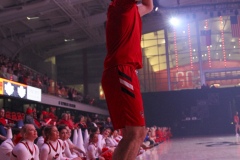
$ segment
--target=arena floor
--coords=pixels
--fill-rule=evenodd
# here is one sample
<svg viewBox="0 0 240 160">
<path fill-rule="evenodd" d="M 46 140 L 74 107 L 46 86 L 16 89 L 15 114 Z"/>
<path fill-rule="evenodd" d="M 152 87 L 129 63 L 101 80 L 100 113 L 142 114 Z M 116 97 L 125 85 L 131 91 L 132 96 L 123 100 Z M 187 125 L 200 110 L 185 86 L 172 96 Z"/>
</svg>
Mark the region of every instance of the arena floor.
<svg viewBox="0 0 240 160">
<path fill-rule="evenodd" d="M 136 160 L 239 160 L 240 158 L 240 139 L 239 137 L 239 142 L 235 135 L 225 135 L 223 136 L 216 136 L 202 137 L 180 138 L 172 138 L 171 140 L 164 142 L 153 148 L 148 150 L 144 153 L 136 158 L 138 159 Z"/>
</svg>

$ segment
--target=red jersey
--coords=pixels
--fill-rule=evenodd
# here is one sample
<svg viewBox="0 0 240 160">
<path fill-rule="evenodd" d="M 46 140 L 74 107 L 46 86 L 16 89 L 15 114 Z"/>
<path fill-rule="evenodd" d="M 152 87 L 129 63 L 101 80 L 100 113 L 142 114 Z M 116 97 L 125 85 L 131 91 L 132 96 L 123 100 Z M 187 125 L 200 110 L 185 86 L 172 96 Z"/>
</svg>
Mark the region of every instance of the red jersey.
<svg viewBox="0 0 240 160">
<path fill-rule="evenodd" d="M 5 118 L 0 118 L 0 124 L 3 124 L 1 125 L 6 126 L 6 122 Z"/>
<path fill-rule="evenodd" d="M 70 121 L 63 119 L 62 119 L 57 123 L 59 124 L 63 124 L 67 125 L 70 129 L 73 129 L 73 126 Z"/>
<path fill-rule="evenodd" d="M 234 117 L 234 121 L 237 125 L 239 123 L 239 119 L 238 115 L 235 115 Z"/>
<path fill-rule="evenodd" d="M 140 15 L 139 14 L 137 5 L 135 0 L 114 0 L 109 6 L 108 11 L 106 29 L 106 37 L 107 55 L 104 64 L 104 68 L 110 68 L 117 65 L 127 65 L 125 64 L 133 65 L 137 69 L 142 68 L 142 61 L 141 40 L 142 24 Z"/>
</svg>

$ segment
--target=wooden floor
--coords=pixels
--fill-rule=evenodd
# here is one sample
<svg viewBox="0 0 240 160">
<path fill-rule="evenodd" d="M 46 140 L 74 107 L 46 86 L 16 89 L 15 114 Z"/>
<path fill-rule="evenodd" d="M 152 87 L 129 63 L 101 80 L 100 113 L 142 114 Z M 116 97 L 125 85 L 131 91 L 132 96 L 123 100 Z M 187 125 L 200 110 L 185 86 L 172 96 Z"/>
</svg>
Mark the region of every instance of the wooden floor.
<svg viewBox="0 0 240 160">
<path fill-rule="evenodd" d="M 215 136 L 203 137 L 181 138 L 172 138 L 171 140 L 164 142 L 153 148 L 148 150 L 144 153 L 136 158 L 138 159 L 136 160 L 240 160 L 240 137 L 239 140 L 239 144 L 237 137 L 234 135 L 225 135 L 223 136 Z"/>
</svg>

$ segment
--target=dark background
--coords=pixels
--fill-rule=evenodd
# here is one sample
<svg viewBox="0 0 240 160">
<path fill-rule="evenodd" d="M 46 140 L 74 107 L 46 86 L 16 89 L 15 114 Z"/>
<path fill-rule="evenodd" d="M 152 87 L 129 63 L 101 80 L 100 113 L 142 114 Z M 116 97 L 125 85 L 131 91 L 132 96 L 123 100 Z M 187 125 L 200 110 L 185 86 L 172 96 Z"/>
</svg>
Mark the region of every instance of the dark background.
<svg viewBox="0 0 240 160">
<path fill-rule="evenodd" d="M 143 97 L 145 112 L 146 121 L 148 128 L 154 125 L 162 127 L 171 127 L 174 136 L 186 136 L 205 135 L 228 134 L 228 133 L 235 134 L 235 127 L 233 123 L 232 125 L 234 115 L 236 111 L 240 111 L 240 88 L 236 87 L 232 88 L 214 88 L 206 89 L 186 90 L 166 92 L 147 93 L 143 93 Z"/>
</svg>

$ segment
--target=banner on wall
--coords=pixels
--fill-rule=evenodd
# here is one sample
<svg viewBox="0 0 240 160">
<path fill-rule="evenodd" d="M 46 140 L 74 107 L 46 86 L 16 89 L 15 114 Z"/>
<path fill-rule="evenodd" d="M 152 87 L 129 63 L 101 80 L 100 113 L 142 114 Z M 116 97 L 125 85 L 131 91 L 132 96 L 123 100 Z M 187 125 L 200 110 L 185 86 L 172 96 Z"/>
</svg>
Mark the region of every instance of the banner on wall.
<svg viewBox="0 0 240 160">
<path fill-rule="evenodd" d="M 8 80 L 1 78 L 0 79 L 0 94 L 2 95 L 14 97 L 18 98 L 31 100 L 41 102 L 41 98 L 42 94 L 41 89 L 23 84 Z"/>
</svg>

